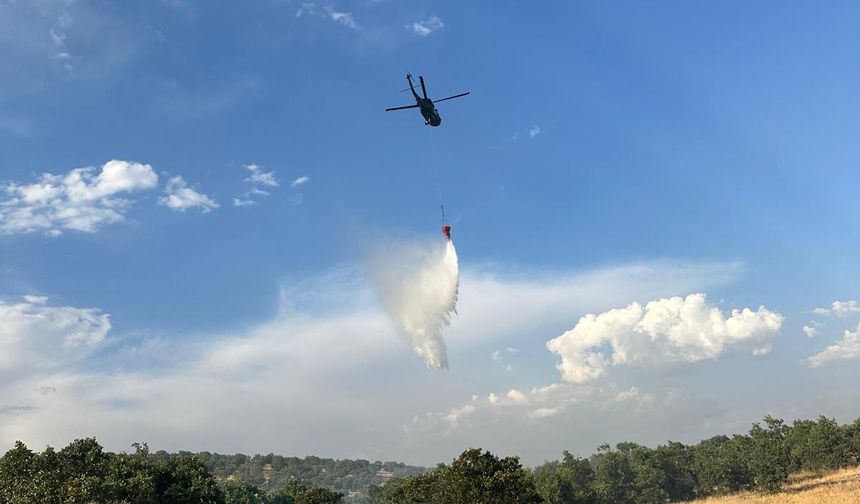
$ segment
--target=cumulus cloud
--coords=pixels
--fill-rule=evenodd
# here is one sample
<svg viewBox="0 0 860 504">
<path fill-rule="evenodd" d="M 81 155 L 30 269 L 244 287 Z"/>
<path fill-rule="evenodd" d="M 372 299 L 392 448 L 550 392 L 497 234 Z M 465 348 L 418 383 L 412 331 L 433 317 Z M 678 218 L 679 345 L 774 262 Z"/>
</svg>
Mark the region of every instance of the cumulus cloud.
<svg viewBox="0 0 860 504">
<path fill-rule="evenodd" d="M 834 344 L 829 346 L 824 350 L 814 355 L 807 360 L 812 367 L 818 367 L 834 361 L 847 360 L 851 360 L 860 358 L 860 323 L 854 331 L 848 330 L 844 331 L 843 338 Z"/>
<path fill-rule="evenodd" d="M 99 169 L 92 167 L 74 169 L 63 175 L 41 174 L 36 182 L 29 184 L 9 183 L 3 190 L 6 197 L 0 197 L 0 234 L 13 234 L 40 231 L 55 235 L 67 230 L 94 232 L 105 225 L 123 221 L 131 203 L 124 195 L 155 188 L 159 178 L 150 165 L 120 160 L 110 160 Z"/>
<path fill-rule="evenodd" d="M 310 181 L 312 179 L 308 176 L 300 176 L 292 181 L 290 185 L 291 188 L 295 188 L 304 184 Z"/>
<path fill-rule="evenodd" d="M 547 343 L 547 348 L 562 357 L 558 367 L 564 380 L 573 383 L 583 383 L 596 379 L 606 373 L 610 366 L 625 365 L 646 365 L 670 362 L 692 362 L 715 358 L 731 348 L 753 346 L 752 353 L 760 355 L 768 352 L 768 346 L 762 345 L 781 328 L 784 317 L 763 307 L 755 311 L 749 309 L 735 310 L 727 317 L 716 307 L 708 303 L 704 294 L 691 294 L 685 297 L 664 298 L 649 302 L 644 307 L 635 302 L 624 308 L 610 310 L 599 315 L 589 314 L 581 318 L 574 328 Z"/>
<path fill-rule="evenodd" d="M 408 26 L 411 31 L 418 36 L 425 37 L 445 26 L 441 19 L 436 16 L 432 16 L 425 20 L 420 20 Z"/>
<path fill-rule="evenodd" d="M 220 206 L 209 197 L 189 187 L 181 176 L 176 176 L 169 179 L 164 191 L 165 195 L 159 199 L 159 204 L 163 205 L 173 210 L 183 212 L 190 208 L 199 208 L 202 213 L 207 213 Z"/>
<path fill-rule="evenodd" d="M 532 139 L 541 133 L 541 129 L 537 124 L 530 129 L 529 134 L 529 135 Z"/>
<path fill-rule="evenodd" d="M 111 327 L 109 316 L 96 309 L 48 305 L 48 297 L 28 295 L 18 302 L 0 301 L 0 376 L 9 381 L 36 372 L 55 370 L 81 360 L 103 341 Z"/>
<path fill-rule="evenodd" d="M 253 183 L 271 187 L 278 187 L 279 183 L 276 177 L 274 171 L 264 172 L 261 166 L 254 164 L 243 165 L 250 173 L 249 177 L 244 180 Z"/>
<path fill-rule="evenodd" d="M 817 335 L 817 331 L 816 327 L 808 325 L 804 325 L 802 328 L 803 333 L 808 337 L 811 338 Z"/>
<path fill-rule="evenodd" d="M 860 304 L 855 300 L 850 300 L 846 301 L 835 301 L 832 303 L 830 308 L 814 308 L 813 313 L 820 316 L 828 317 L 832 315 L 841 318 L 843 318 L 860 314 Z"/>
</svg>

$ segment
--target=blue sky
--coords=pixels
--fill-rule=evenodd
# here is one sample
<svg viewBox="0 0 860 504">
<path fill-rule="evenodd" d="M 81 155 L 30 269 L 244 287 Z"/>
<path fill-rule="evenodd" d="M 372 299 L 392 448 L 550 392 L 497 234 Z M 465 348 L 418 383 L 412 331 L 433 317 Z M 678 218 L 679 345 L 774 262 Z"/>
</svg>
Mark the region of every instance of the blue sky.
<svg viewBox="0 0 860 504">
<path fill-rule="evenodd" d="M 788 417 L 825 414 L 853 420 L 860 341 L 856 305 L 832 305 L 857 299 L 860 99 L 857 94 L 860 5 L 833 1 L 825 7 L 774 2 L 717 2 L 494 4 L 451 2 L 229 2 L 155 1 L 135 3 L 82 1 L 0 2 L 0 204 L 0 294 L 6 307 L 0 373 L 10 384 L 0 388 L 0 440 L 60 444 L 75 436 L 96 434 L 113 450 L 144 438 L 157 448 L 310 453 L 435 463 L 472 444 L 523 455 L 532 464 L 568 448 L 588 454 L 599 442 L 626 439 L 649 442 L 737 430 L 769 411 Z M 554 366 L 568 356 L 548 351 L 545 343 L 574 328 L 583 315 L 696 292 L 729 318 L 734 307 L 782 316 L 779 326 L 749 337 L 770 348 L 756 358 L 727 349 L 696 356 L 651 350 L 586 384 L 573 384 Z M 446 335 L 451 371 L 427 371 L 387 324 L 363 275 L 367 243 L 437 236 L 440 181 L 461 261 L 461 311 Z M 17 190 L 87 166 L 91 193 L 73 207 L 116 212 L 89 215 L 87 230 L 59 218 L 12 224 L 11 212 L 33 210 Z M 431 98 L 471 90 L 471 96 L 439 105 L 444 124 L 430 131 L 415 110 L 385 114 L 384 107 L 406 104 L 405 71 L 425 75 Z M 190 414 L 182 404 L 218 411 L 219 390 L 243 396 L 245 412 L 268 419 L 257 435 L 230 430 L 242 417 Z M 512 394 L 506 411 L 487 396 L 553 385 L 568 387 L 556 406 Z M 124 190 L 97 185 L 97 178 L 110 160 L 119 160 Z M 813 367 L 808 359 L 835 344 L 826 362 Z M 180 395 L 167 397 L 145 384 L 161 383 Z M 524 403 L 548 417 L 515 413 Z M 163 198 L 189 188 L 172 208 Z M 71 420 L 61 427 L 49 419 L 59 412 Z M 250 178 L 270 173 L 278 185 Z"/>
</svg>

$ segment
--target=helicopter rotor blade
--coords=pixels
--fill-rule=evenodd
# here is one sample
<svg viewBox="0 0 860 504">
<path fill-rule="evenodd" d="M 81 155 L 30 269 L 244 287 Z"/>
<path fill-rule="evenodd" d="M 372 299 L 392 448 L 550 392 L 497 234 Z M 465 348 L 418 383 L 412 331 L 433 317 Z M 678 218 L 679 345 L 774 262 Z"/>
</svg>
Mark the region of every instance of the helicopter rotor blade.
<svg viewBox="0 0 860 504">
<path fill-rule="evenodd" d="M 436 103 L 456 98 L 466 96 L 470 94 L 470 92 L 467 92 L 463 93 L 437 100 L 433 100 L 434 103 Z"/>
<path fill-rule="evenodd" d="M 386 108 L 385 111 L 394 111 L 406 109 L 416 108 L 420 107 L 416 104 L 417 105 L 411 105 L 398 107 Z"/>
<path fill-rule="evenodd" d="M 421 85 L 422 92 L 424 99 L 428 99 L 426 88 L 423 76 L 419 75 L 420 87 Z"/>
</svg>

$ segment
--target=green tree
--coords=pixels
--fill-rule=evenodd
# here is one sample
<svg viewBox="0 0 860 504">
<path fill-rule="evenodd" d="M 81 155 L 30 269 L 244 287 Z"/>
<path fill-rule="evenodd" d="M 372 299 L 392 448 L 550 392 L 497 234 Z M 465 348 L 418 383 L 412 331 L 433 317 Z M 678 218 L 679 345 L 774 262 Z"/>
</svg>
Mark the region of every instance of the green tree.
<svg viewBox="0 0 860 504">
<path fill-rule="evenodd" d="M 750 443 L 749 448 L 749 465 L 757 490 L 769 493 L 778 492 L 787 479 L 791 468 L 791 458 L 786 439 L 789 429 L 781 419 L 776 419 L 768 415 L 764 419 L 765 427 L 755 422 L 749 432 Z"/>
<path fill-rule="evenodd" d="M 242 482 L 236 481 L 229 481 L 223 485 L 224 500 L 226 504 L 270 504 L 265 494 L 260 491 L 256 486 Z"/>
<path fill-rule="evenodd" d="M 693 460 L 692 467 L 696 480 L 694 492 L 697 497 L 723 494 L 749 488 L 752 484 L 753 480 L 747 464 L 745 450 L 749 440 L 744 436 L 737 436 L 730 438 L 724 435 L 719 435 L 703 441 L 692 447 Z"/>
<path fill-rule="evenodd" d="M 537 492 L 547 504 L 567 504 L 570 500 L 572 489 L 561 463 L 557 461 L 549 461 L 537 467 L 533 470 L 532 474 Z"/>
<path fill-rule="evenodd" d="M 594 489 L 597 502 L 603 504 L 625 504 L 633 502 L 634 480 L 634 474 L 627 457 L 624 453 L 611 449 L 609 445 L 603 444 L 598 449 L 598 453 L 592 456 L 591 462 L 594 467 L 595 478 L 594 483 Z"/>
<path fill-rule="evenodd" d="M 194 456 L 178 456 L 172 458 L 161 468 L 156 476 L 156 489 L 160 502 L 164 504 L 224 504 L 224 497 L 216 481 L 208 472 L 203 464 Z"/>
<path fill-rule="evenodd" d="M 118 502 L 138 504 L 154 504 L 158 502 L 158 496 L 156 492 L 156 477 L 159 470 L 159 463 L 151 457 L 147 445 L 136 443 L 132 446 L 136 449 L 133 454 L 116 454 L 111 457 L 108 466 L 106 478 L 106 485 L 108 493 L 112 499 Z"/>
<path fill-rule="evenodd" d="M 23 504 L 36 497 L 33 486 L 37 470 L 37 456 L 21 442 L 17 441 L 13 449 L 9 450 L 0 461 L 0 504 Z"/>
<path fill-rule="evenodd" d="M 851 424 L 843 427 L 843 434 L 846 440 L 848 463 L 852 465 L 860 465 L 860 417 Z"/>
<path fill-rule="evenodd" d="M 564 451 L 562 462 L 548 462 L 534 469 L 533 476 L 538 492 L 546 503 L 559 504 L 592 504 L 596 502 L 596 497 L 594 491 L 594 473 L 589 460 L 573 456 L 569 451 Z"/>
<path fill-rule="evenodd" d="M 791 456 L 792 470 L 798 470 L 819 471 L 839 468 L 848 464 L 850 459 L 850 447 L 844 431 L 834 419 L 829 419 L 820 415 L 817 421 L 807 420 L 796 420 L 787 435 L 786 440 Z"/>
<path fill-rule="evenodd" d="M 104 453 L 102 448 L 94 438 L 76 439 L 59 452 L 58 462 L 61 464 L 63 485 L 62 494 L 63 503 L 74 504 L 84 504 L 106 501 L 109 497 L 105 487 L 105 482 L 108 466 L 108 455 Z"/>
<path fill-rule="evenodd" d="M 534 503 L 532 502 L 543 502 L 536 490 L 533 479 L 520 463 L 518 457 L 508 457 L 500 458 L 487 451 L 475 448 L 466 450 L 448 466 L 444 466 L 439 469 L 441 473 L 440 481 L 446 502 L 466 502 L 476 504 Z"/>
<path fill-rule="evenodd" d="M 385 485 L 383 502 L 390 504 L 416 504 L 420 503 L 435 504 L 463 503 L 476 504 L 526 504 L 542 502 L 531 476 L 522 466 L 517 457 L 507 457 L 501 458 L 480 449 L 468 449 L 449 465 L 441 464 L 431 472 L 399 480 L 391 480 Z"/>
<path fill-rule="evenodd" d="M 363 504 L 384 504 L 384 487 L 379 485 L 370 485 L 367 490 L 367 493 L 364 497 L 362 501 Z"/>
<path fill-rule="evenodd" d="M 314 486 L 301 493 L 295 500 L 295 504 L 339 504 L 342 500 L 343 494 L 329 490 L 319 486 Z"/>
<path fill-rule="evenodd" d="M 400 479 L 391 479 L 383 488 L 383 502 L 386 504 L 426 504 L 442 501 L 441 494 L 440 468 L 444 465 L 440 465 L 436 470 L 427 473 Z"/>
<path fill-rule="evenodd" d="M 669 442 L 668 444 L 659 446 L 653 450 L 650 461 L 664 476 L 662 488 L 668 499 L 674 502 L 693 499 L 695 497 L 696 477 L 693 469 L 694 457 L 692 448 L 678 442 Z"/>
</svg>

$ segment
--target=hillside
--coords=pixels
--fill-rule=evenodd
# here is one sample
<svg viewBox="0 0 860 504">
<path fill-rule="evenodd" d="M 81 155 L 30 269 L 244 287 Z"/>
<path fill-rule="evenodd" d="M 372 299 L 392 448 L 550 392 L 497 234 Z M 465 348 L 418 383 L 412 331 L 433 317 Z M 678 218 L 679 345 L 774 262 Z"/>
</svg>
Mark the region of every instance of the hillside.
<svg viewBox="0 0 860 504">
<path fill-rule="evenodd" d="M 715 497 L 689 502 L 693 504 L 851 504 L 860 503 L 860 467 L 855 467 L 821 475 L 806 473 L 792 475 L 781 493 L 770 495 L 763 495 L 747 492 L 721 497 Z"/>
<path fill-rule="evenodd" d="M 369 485 L 382 485 L 392 478 L 413 476 L 424 472 L 426 468 L 395 462 L 389 462 L 324 458 L 309 456 L 303 458 L 282 456 L 273 454 L 248 456 L 240 454 L 228 455 L 205 452 L 195 454 L 213 476 L 222 481 L 239 480 L 253 485 L 265 491 L 273 490 L 281 487 L 292 479 L 308 486 L 320 486 L 342 493 L 347 497 L 367 494 Z"/>
</svg>

